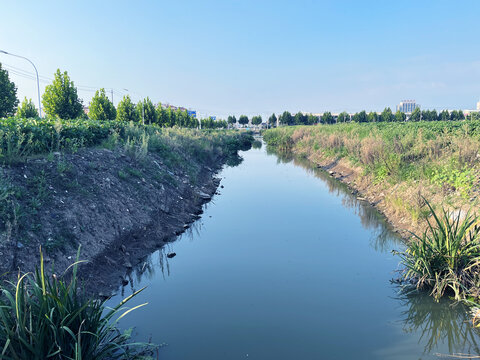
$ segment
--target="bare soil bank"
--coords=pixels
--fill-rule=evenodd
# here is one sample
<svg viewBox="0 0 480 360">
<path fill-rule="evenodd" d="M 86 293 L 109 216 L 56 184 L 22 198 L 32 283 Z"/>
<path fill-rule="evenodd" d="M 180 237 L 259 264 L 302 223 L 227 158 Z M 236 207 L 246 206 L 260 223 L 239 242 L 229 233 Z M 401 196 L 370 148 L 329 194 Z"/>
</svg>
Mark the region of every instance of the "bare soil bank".
<svg viewBox="0 0 480 360">
<path fill-rule="evenodd" d="M 31 159 L 26 164 L 2 169 L 4 179 L 15 185 L 16 190 L 26 193 L 15 206 L 27 210 L 16 213 L 0 240 L 1 271 L 11 275 L 19 271 L 33 271 L 38 262 L 40 245 L 44 248 L 46 267 L 54 266 L 54 273 L 61 274 L 75 259 L 77 249 L 81 244 L 81 259 L 89 262 L 81 265 L 80 276 L 85 279 L 87 289 L 97 293 L 102 292 L 107 294 L 126 281 L 124 276 L 142 257 L 165 244 L 187 229 L 194 220 L 198 219 L 203 205 L 215 193 L 220 181 L 215 175 L 226 159 L 219 156 L 205 166 L 193 162 L 185 167 L 170 169 L 157 154 L 148 153 L 142 160 L 131 158 L 123 150 L 85 149 L 73 154 L 54 153 L 50 158 Z"/>
</svg>

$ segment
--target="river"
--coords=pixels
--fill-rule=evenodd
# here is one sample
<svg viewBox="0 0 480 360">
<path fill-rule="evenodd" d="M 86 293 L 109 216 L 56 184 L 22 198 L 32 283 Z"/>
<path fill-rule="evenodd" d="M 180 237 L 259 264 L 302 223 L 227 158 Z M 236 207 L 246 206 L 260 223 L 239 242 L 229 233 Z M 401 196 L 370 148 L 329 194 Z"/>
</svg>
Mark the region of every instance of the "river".
<svg viewBox="0 0 480 360">
<path fill-rule="evenodd" d="M 150 304 L 127 315 L 121 322 L 122 327 L 135 327 L 136 338 L 164 345 L 159 349 L 162 360 L 270 359 L 439 359 L 438 354 L 467 353 L 478 354 L 480 339 L 469 323 L 470 317 L 463 306 L 454 306 L 447 300 L 437 303 L 424 294 L 400 292 L 399 286 L 390 282 L 397 274 L 399 258 L 391 254 L 392 249 L 401 250 L 402 244 L 375 209 L 351 195 L 347 187 L 304 160 L 270 154 L 262 147 L 242 153 L 244 160 L 239 166 L 225 168 L 220 174 L 224 188 L 206 207 L 201 219 L 190 229 L 167 247 L 150 255 L 129 276 L 130 284 L 123 288 L 110 300 L 112 305 L 134 290 L 147 286 L 129 305 L 133 306 L 145 302 Z M 173 259 L 165 258 L 170 251 L 177 254 Z"/>
</svg>

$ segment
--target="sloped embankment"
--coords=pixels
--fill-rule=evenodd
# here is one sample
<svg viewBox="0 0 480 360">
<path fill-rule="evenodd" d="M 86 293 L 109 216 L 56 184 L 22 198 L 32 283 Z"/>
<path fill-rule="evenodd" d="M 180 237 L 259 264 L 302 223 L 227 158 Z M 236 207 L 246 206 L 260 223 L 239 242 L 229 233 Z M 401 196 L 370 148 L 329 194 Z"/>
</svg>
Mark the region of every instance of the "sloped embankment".
<svg viewBox="0 0 480 360">
<path fill-rule="evenodd" d="M 7 198 L 1 203 L 5 227 L 0 244 L 0 252 L 2 256 L 2 272 L 15 270 L 32 271 L 37 262 L 40 244 L 44 249 L 47 268 L 54 265 L 56 273 L 60 273 L 73 262 L 79 245 L 82 247 L 81 258 L 90 262 L 82 267 L 82 275 L 90 280 L 85 283 L 92 289 L 103 291 L 115 288 L 122 280 L 121 276 L 128 269 L 136 265 L 141 257 L 172 240 L 198 218 L 203 204 L 211 198 L 220 183 L 214 174 L 227 162 L 238 161 L 237 150 L 250 148 L 251 135 L 232 134 L 236 141 L 227 140 L 224 146 L 211 147 L 200 156 L 179 146 L 170 152 L 148 152 L 144 153 L 121 146 L 112 149 L 100 148 L 82 149 L 75 153 L 53 153 L 45 157 L 31 159 L 20 165 L 2 168 L 2 186 Z"/>
</svg>

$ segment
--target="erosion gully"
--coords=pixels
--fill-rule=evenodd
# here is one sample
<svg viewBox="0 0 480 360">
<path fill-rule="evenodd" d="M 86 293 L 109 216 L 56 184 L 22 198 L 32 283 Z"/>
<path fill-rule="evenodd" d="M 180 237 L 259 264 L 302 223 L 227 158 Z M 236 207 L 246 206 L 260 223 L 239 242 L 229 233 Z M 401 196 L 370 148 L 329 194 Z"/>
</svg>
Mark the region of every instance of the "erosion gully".
<svg viewBox="0 0 480 360">
<path fill-rule="evenodd" d="M 391 280 L 397 277 L 399 259 L 391 254 L 391 249 L 402 250 L 402 242 L 373 207 L 352 195 L 348 188 L 305 160 L 268 152 L 264 147 L 242 153 L 244 160 L 239 166 L 225 168 L 220 174 L 224 186 L 206 207 L 202 218 L 190 229 L 167 247 L 148 256 L 128 276 L 131 282 L 110 300 L 112 305 L 139 288 L 147 286 L 129 305 L 148 304 L 124 317 L 119 325 L 124 328 L 134 327 L 137 340 L 149 340 L 162 345 L 159 350 L 161 359 L 436 359 L 452 353 L 480 354 L 478 332 L 472 328 L 469 313 L 465 307 L 446 300 L 436 303 L 424 293 L 405 293 Z M 174 252 L 178 255 L 170 259 L 166 255 Z"/>
</svg>

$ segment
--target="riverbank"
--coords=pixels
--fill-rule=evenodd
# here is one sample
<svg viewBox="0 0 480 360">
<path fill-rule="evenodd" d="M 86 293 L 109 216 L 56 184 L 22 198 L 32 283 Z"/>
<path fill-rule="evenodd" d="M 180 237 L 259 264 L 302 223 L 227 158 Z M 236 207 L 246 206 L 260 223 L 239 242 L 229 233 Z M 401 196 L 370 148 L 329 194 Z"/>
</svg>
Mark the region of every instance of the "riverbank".
<svg viewBox="0 0 480 360">
<path fill-rule="evenodd" d="M 478 152 L 480 146 L 478 135 L 479 122 L 466 122 L 404 123 L 348 124 L 286 127 L 268 130 L 264 134 L 264 138 L 268 145 L 280 151 L 292 152 L 310 160 L 339 180 L 347 184 L 360 200 L 367 201 L 379 209 L 402 237 L 407 238 L 411 236 L 410 231 L 421 234 L 425 228 L 425 219 L 431 214 L 424 200 L 428 200 L 436 210 L 445 207 L 462 216 L 470 209 L 479 209 L 478 199 L 480 178 Z"/>
<path fill-rule="evenodd" d="M 205 131 L 181 129 L 148 130 L 132 125 L 125 137 L 113 133 L 97 146 L 77 149 L 62 149 L 45 154 L 32 155 L 20 162 L 1 167 L 1 192 L 2 232 L 0 242 L 0 253 L 3 259 L 0 271 L 14 273 L 19 269 L 23 272 L 32 271 L 38 260 L 40 245 L 44 250 L 45 265 L 48 270 L 53 266 L 56 273 L 61 273 L 74 261 L 77 250 L 81 245 L 81 259 L 89 262 L 81 265 L 79 273 L 90 290 L 107 294 L 126 281 L 123 274 L 138 263 L 143 254 L 161 247 L 187 229 L 191 223 L 199 217 L 204 203 L 210 200 L 220 183 L 215 175 L 225 163 L 234 165 L 240 161 L 236 151 L 248 149 L 253 140 L 250 134 L 231 131 Z"/>
</svg>

